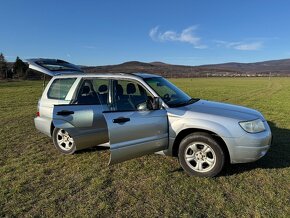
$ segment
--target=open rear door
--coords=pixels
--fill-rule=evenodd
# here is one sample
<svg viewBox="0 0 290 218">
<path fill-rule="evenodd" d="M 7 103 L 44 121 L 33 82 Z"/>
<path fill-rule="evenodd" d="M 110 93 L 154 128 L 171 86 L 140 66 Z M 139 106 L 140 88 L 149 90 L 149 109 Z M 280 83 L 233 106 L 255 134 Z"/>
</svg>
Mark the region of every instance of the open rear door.
<svg viewBox="0 0 290 218">
<path fill-rule="evenodd" d="M 76 105 L 73 104 L 69 105 L 54 105 L 53 114 L 53 122 L 55 127 L 58 128 L 63 129 L 69 133 L 73 138 L 76 145 L 77 150 L 86 148 L 105 143 L 109 141 L 108 134 L 108 130 L 106 122 L 104 117 L 102 113 L 103 109 L 102 105 Z"/>
<path fill-rule="evenodd" d="M 83 71 L 77 66 L 62 60 L 56 59 L 45 59 L 40 58 L 36 59 L 29 59 L 25 60 L 29 63 L 29 68 L 45 74 L 51 76 L 61 75 L 66 74 L 78 73 L 83 73 Z"/>
</svg>

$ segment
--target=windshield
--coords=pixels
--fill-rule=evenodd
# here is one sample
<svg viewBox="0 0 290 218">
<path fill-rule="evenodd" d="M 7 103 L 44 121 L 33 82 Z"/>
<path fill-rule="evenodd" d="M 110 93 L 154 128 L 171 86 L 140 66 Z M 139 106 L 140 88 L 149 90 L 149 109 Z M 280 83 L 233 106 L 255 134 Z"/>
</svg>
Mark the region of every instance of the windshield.
<svg viewBox="0 0 290 218">
<path fill-rule="evenodd" d="M 167 80 L 161 77 L 155 77 L 151 78 L 145 78 L 144 80 L 151 88 L 155 90 L 155 91 L 169 107 L 175 107 L 187 105 L 195 102 L 199 100 L 200 99 L 193 99 L 181 90 Z"/>
</svg>

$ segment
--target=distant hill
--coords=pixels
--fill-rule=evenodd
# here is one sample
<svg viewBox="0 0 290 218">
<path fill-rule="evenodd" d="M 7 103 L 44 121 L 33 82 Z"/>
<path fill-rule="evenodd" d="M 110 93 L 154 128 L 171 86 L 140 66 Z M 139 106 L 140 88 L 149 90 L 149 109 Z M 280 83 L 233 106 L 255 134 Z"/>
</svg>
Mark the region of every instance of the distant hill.
<svg viewBox="0 0 290 218">
<path fill-rule="evenodd" d="M 209 65 L 204 65 L 200 67 L 202 67 L 214 69 L 228 70 L 232 70 L 240 72 L 249 73 L 270 73 L 268 72 L 275 73 L 284 73 L 289 74 L 290 72 L 290 59 L 283 59 L 281 60 L 275 60 L 267 61 L 252 63 L 238 63 L 234 62 L 221 64 Z"/>
<path fill-rule="evenodd" d="M 174 65 L 161 62 L 155 62 L 147 63 L 136 61 L 125 62 L 125 63 L 114 65 L 97 66 L 87 67 L 83 67 L 84 70 L 89 73 L 113 73 L 122 72 L 127 73 L 138 72 L 142 72 L 158 74 L 167 77 L 190 77 L 219 76 L 269 76 L 270 74 L 273 76 L 290 76 L 290 59 L 285 59 L 281 60 L 274 60 L 261 62 L 251 63 L 235 63 L 235 62 L 219 64 L 208 65 L 194 66 Z"/>
<path fill-rule="evenodd" d="M 89 73 L 119 73 L 121 72 L 126 73 L 141 72 L 157 74 L 167 77 L 190 77 L 194 76 L 197 77 L 201 77 L 208 74 L 208 73 L 213 74 L 217 73 L 222 71 L 221 70 L 217 70 L 204 67 L 193 66 L 173 65 L 160 62 L 155 62 L 147 63 L 135 61 L 126 62 L 121 64 L 115 65 L 98 66 L 92 67 L 83 67 L 84 70 Z M 233 74 L 234 72 L 228 69 L 229 74 Z"/>
<path fill-rule="evenodd" d="M 282 59 L 280 60 L 274 60 L 252 63 L 238 63 L 234 62 L 218 64 L 205 65 L 195 66 L 175 65 L 156 61 L 156 62 L 147 63 L 136 61 L 132 61 L 114 65 L 94 66 L 80 66 L 85 72 L 90 73 L 119 73 L 121 72 L 126 73 L 141 72 L 157 74 L 166 77 L 176 78 L 183 77 L 183 78 L 190 77 L 236 77 L 243 76 L 241 77 L 260 76 L 290 76 L 290 59 Z M 42 74 L 30 70 L 26 73 L 28 78 L 38 79 L 42 77 Z M 14 63 L 15 62 L 8 62 L 8 68 L 12 68 Z"/>
</svg>

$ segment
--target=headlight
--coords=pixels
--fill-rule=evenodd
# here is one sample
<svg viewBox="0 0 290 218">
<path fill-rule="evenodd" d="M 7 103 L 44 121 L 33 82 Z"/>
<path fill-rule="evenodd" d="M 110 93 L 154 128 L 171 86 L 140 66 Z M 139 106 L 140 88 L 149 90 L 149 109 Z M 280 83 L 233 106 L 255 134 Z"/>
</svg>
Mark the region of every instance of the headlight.
<svg viewBox="0 0 290 218">
<path fill-rule="evenodd" d="M 242 128 L 243 129 L 247 132 L 252 133 L 256 133 L 261 132 L 265 130 L 265 126 L 262 120 L 261 119 L 257 119 L 255 120 L 249 121 L 245 121 L 239 122 L 239 124 Z"/>
</svg>

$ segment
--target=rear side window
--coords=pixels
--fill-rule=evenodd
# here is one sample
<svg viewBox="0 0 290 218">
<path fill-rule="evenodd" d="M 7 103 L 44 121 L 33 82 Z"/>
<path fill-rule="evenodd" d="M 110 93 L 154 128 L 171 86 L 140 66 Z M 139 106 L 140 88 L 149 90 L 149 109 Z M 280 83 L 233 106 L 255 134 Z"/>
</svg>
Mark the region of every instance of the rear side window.
<svg viewBox="0 0 290 218">
<path fill-rule="evenodd" d="M 51 85 L 48 91 L 48 95 L 47 93 L 48 98 L 53 99 L 64 100 L 66 97 L 70 89 L 74 82 L 75 82 L 76 78 L 67 78 L 63 79 L 55 79 Z"/>
<path fill-rule="evenodd" d="M 108 100 L 109 80 L 107 79 L 102 79 L 96 78 L 94 79 L 87 79 L 83 80 L 82 86 L 81 86 L 76 99 L 73 103 L 75 104 L 90 105 L 106 105 L 108 104 Z"/>
</svg>

